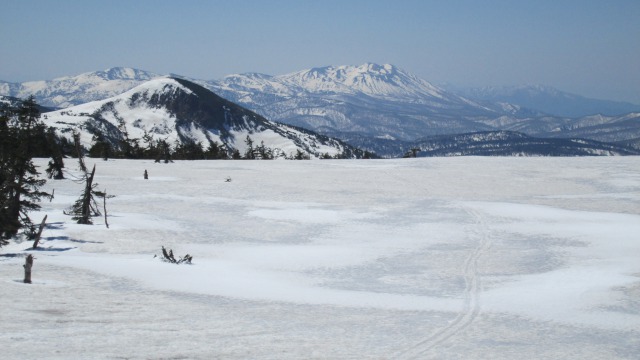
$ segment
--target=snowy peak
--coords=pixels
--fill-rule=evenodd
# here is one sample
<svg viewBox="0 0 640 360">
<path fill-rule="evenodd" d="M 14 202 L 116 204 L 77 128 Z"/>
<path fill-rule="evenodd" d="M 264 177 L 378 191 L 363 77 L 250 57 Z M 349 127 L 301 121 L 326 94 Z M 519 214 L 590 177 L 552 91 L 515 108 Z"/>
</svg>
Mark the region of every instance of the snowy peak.
<svg viewBox="0 0 640 360">
<path fill-rule="evenodd" d="M 286 157 L 299 151 L 311 157 L 332 156 L 356 156 L 357 150 L 339 141 L 304 130 L 272 122 L 253 112 L 222 98 L 204 87 L 184 79 L 164 77 L 153 79 L 119 95 L 103 100 L 96 101 L 44 114 L 43 118 L 46 125 L 54 127 L 60 135 L 69 138 L 74 131 L 80 132 L 82 145 L 89 149 L 95 140 L 94 135 L 107 140 L 117 147 L 125 139 L 137 139 L 140 143 L 158 140 L 163 140 L 170 145 L 181 144 L 199 144 L 204 150 L 214 143 L 222 144 L 224 149 L 244 152 L 247 145 L 244 140 L 249 136 L 258 144 L 262 144 L 274 150 L 278 157 Z"/>
<path fill-rule="evenodd" d="M 167 77 L 157 78 L 141 84 L 117 97 L 118 98 L 127 98 L 132 105 L 144 99 L 146 103 L 152 99 L 174 97 L 181 93 L 190 94 L 193 92 L 192 91 L 180 83 L 178 79 Z M 160 100 L 156 100 L 157 103 Z"/>
<path fill-rule="evenodd" d="M 363 94 L 375 97 L 407 99 L 414 99 L 424 97 L 433 97 L 441 99 L 445 97 L 444 91 L 427 82 L 416 77 L 390 64 L 379 65 L 372 63 L 366 63 L 358 66 L 345 65 L 341 66 L 330 66 L 310 69 L 276 77 L 283 82 L 303 88 L 308 91 L 315 93 L 332 93 Z"/>
<path fill-rule="evenodd" d="M 136 84 L 161 76 L 157 74 L 133 68 L 119 67 L 113 67 L 105 70 L 85 73 L 76 76 L 62 77 L 45 82 L 54 86 L 63 84 L 66 86 L 83 86 L 98 87 L 107 82 L 111 83 L 112 85 L 117 83 Z"/>
<path fill-rule="evenodd" d="M 102 72 L 97 72 L 100 74 L 104 74 L 107 80 L 129 80 L 146 81 L 159 76 L 160 75 L 138 69 L 122 67 L 115 67 L 113 68 L 107 69 Z"/>
</svg>

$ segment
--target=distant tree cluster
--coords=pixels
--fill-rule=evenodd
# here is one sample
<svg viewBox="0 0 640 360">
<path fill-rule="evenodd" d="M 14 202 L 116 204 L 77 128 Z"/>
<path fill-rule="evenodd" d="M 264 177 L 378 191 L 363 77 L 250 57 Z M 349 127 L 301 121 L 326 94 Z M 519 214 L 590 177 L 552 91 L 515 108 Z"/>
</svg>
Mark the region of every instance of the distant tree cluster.
<svg viewBox="0 0 640 360">
<path fill-rule="evenodd" d="M 149 159 L 166 163 L 176 160 L 268 160 L 280 158 L 294 160 L 309 160 L 311 155 L 297 148 L 295 153 L 287 154 L 280 149 L 269 148 L 262 140 L 258 146 L 248 134 L 244 141 L 246 146 L 243 154 L 237 149 L 219 143 L 210 139 L 206 147 L 200 142 L 196 142 L 192 140 L 177 141 L 172 145 L 165 139 L 155 139 L 151 134 L 147 133 L 140 139 L 130 139 L 124 127 L 120 130 L 123 135 L 115 147 L 106 137 L 99 132 L 95 133 L 92 139 L 92 144 L 88 151 L 89 157 L 106 159 L 113 158 L 140 159 Z M 360 153 L 354 152 L 347 152 L 333 157 L 327 153 L 315 155 L 322 159 L 334 159 L 360 157 L 365 158 L 371 158 L 374 154 L 367 152 Z"/>
<path fill-rule="evenodd" d="M 107 159 L 112 158 L 141 159 L 150 159 L 159 162 L 170 162 L 174 160 L 194 160 L 227 159 L 231 158 L 225 147 L 214 141 L 210 141 L 207 148 L 204 148 L 201 143 L 190 141 L 178 142 L 177 140 L 173 146 L 165 139 L 155 139 L 151 134 L 147 133 L 140 139 L 131 139 L 123 125 L 121 128 L 122 138 L 114 144 L 107 140 L 106 136 L 96 131 L 92 139 L 92 144 L 88 152 L 90 157 Z"/>
</svg>

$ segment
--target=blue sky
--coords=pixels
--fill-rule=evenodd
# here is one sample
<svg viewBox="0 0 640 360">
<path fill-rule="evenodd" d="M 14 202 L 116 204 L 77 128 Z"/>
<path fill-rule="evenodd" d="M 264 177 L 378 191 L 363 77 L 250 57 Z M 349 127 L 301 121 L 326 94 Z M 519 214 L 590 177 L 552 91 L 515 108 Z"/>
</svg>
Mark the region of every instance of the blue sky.
<svg viewBox="0 0 640 360">
<path fill-rule="evenodd" d="M 543 84 L 585 96 L 640 103 L 640 0 L 555 0 L 509 1 L 351 0 L 231 0 L 223 1 L 105 0 L 101 1 L 83 0 L 0 0 L 0 79 L 7 81 L 43 80 L 118 66 L 132 67 L 160 73 L 174 73 L 202 79 L 217 79 L 231 73 L 258 72 L 275 75 L 326 65 L 357 65 L 365 62 L 392 63 L 435 84 L 449 83 L 461 86 L 481 86 Z"/>
</svg>

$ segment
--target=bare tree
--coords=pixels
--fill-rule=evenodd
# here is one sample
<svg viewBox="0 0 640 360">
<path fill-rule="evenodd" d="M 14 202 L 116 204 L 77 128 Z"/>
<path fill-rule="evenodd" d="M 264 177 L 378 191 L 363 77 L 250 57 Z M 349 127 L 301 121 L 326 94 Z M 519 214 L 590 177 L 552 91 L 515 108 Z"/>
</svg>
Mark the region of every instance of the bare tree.
<svg viewBox="0 0 640 360">
<path fill-rule="evenodd" d="M 177 261 L 173 253 L 172 249 L 167 250 L 164 246 L 162 246 L 162 250 L 163 260 L 172 263 L 177 264 L 186 263 L 191 264 L 191 262 L 193 258 L 188 254 L 187 253 L 184 257 L 180 257 Z"/>
<path fill-rule="evenodd" d="M 39 229 L 36 235 L 35 234 L 34 242 L 32 248 L 35 249 L 36 249 L 40 240 L 42 232 L 46 224 L 46 222 L 48 215 L 45 215 L 39 227 Z"/>
</svg>

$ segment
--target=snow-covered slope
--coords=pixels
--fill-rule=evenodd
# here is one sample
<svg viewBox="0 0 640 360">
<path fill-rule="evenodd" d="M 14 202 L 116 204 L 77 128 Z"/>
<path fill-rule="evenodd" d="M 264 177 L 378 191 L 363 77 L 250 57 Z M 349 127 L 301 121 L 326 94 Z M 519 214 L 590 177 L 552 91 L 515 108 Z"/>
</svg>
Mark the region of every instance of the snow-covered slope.
<svg viewBox="0 0 640 360">
<path fill-rule="evenodd" d="M 116 197 L 106 200 L 108 229 L 103 216 L 93 218 L 95 225 L 79 225 L 63 212 L 79 197 L 84 186 L 71 180 L 48 181 L 42 189 L 56 196 L 30 215 L 34 222 L 48 216 L 38 250 L 27 240 L 0 247 L 0 335 L 3 359 L 184 359 L 265 360 L 336 359 L 637 360 L 640 331 L 640 157 L 590 158 L 511 158 L 463 157 L 358 161 L 177 161 L 169 166 L 148 160 L 88 160 L 87 165 L 97 164 L 95 183 Z M 193 265 L 176 265 L 160 261 L 162 245 L 177 256 L 193 255 Z M 22 284 L 24 256 L 35 255 L 31 284 Z M 67 160 L 66 172 L 78 174 L 75 160 Z M 35 159 L 42 172 L 49 159 Z M 150 179 L 142 179 L 146 168 Z"/>
<path fill-rule="evenodd" d="M 183 79 L 167 78 L 158 78 L 144 83 L 124 93 L 114 97 L 44 114 L 43 119 L 46 124 L 57 129 L 58 133 L 69 138 L 75 130 L 80 132 L 82 144 L 87 148 L 91 146 L 93 135 L 99 133 L 114 144 L 123 139 L 125 132 L 130 139 L 142 139 L 145 135 L 164 140 L 171 144 L 178 142 L 191 142 L 200 143 L 205 149 L 212 142 L 223 144 L 230 150 L 237 149 L 241 152 L 245 152 L 245 138 L 249 135 L 256 145 L 262 142 L 282 156 L 288 156 L 299 150 L 315 158 L 325 154 L 332 156 L 350 154 L 355 150 L 340 141 L 282 124 L 275 123 L 218 96 L 203 87 Z"/>
<path fill-rule="evenodd" d="M 442 99 L 452 99 L 453 97 L 445 91 L 433 85 L 390 64 L 381 65 L 368 63 L 357 66 L 331 66 L 300 71 L 276 77 L 282 82 L 303 88 L 312 93 L 331 93 L 364 94 L 375 97 L 386 98 L 392 98 L 404 101 L 412 100 L 422 102 L 429 98 Z"/>
<path fill-rule="evenodd" d="M 76 76 L 63 77 L 51 80 L 14 83 L 0 82 L 0 94 L 23 98 L 33 95 L 37 98 L 40 105 L 57 108 L 64 108 L 92 101 L 105 99 L 122 93 L 144 82 L 160 76 L 160 75 L 141 70 L 121 67 L 117 67 L 100 71 L 84 73 Z"/>
<path fill-rule="evenodd" d="M 258 93 L 269 94 L 276 97 L 307 96 L 311 94 L 322 95 L 366 95 L 377 98 L 392 99 L 404 102 L 414 101 L 422 103 L 429 99 L 441 101 L 445 99 L 460 101 L 460 97 L 451 94 L 390 64 L 381 65 L 366 63 L 359 66 L 352 66 L 348 65 L 314 68 L 277 76 L 254 73 L 238 74 L 230 75 L 218 81 L 208 82 L 211 87 L 224 91 L 244 93 Z M 246 102 L 252 101 L 247 98 Z"/>
</svg>

